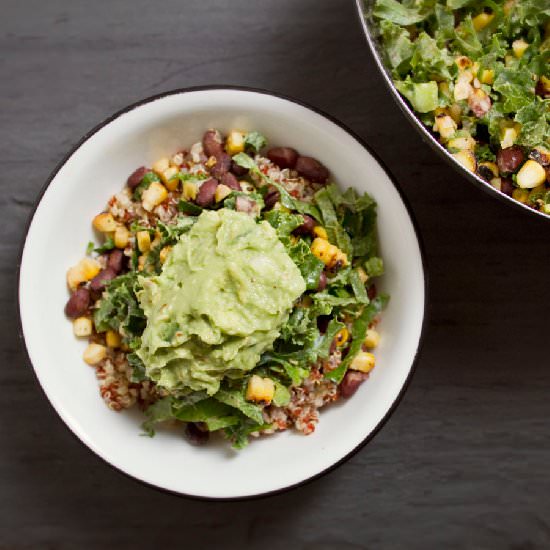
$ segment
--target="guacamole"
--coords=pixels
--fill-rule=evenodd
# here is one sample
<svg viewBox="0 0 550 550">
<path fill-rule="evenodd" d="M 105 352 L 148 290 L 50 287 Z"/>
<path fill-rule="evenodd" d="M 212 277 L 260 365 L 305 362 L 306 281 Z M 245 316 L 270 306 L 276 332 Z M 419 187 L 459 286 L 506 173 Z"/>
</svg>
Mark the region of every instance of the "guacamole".
<svg viewBox="0 0 550 550">
<path fill-rule="evenodd" d="M 139 278 L 142 288 L 137 297 L 148 321 L 137 354 L 146 366 L 146 375 L 159 385 L 169 390 L 205 390 L 210 396 L 216 393 L 224 377 L 239 378 L 256 366 L 262 353 L 271 348 L 288 318 L 294 302 L 305 290 L 306 286 L 298 268 L 288 255 L 275 230 L 267 221 L 258 222 L 245 213 L 224 209 L 203 212 L 193 226 L 174 246 L 159 275 Z"/>
</svg>

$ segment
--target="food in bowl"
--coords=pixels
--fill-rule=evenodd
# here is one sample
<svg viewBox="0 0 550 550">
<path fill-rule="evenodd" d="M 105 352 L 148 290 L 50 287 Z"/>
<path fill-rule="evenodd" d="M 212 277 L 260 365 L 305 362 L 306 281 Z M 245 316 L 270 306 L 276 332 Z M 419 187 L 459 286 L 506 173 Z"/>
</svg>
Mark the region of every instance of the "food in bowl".
<svg viewBox="0 0 550 550">
<path fill-rule="evenodd" d="M 499 0 L 481 3 L 468 0 L 440 0 L 432 2 L 401 0 L 375 0 L 372 12 L 387 66 L 397 89 L 408 101 L 422 122 L 431 129 L 441 142 L 464 167 L 480 176 L 501 192 L 543 213 L 550 214 L 550 10 L 549 3 L 535 0 Z"/>
<path fill-rule="evenodd" d="M 76 336 L 90 339 L 83 360 L 95 368 L 103 400 L 115 411 L 137 405 L 145 411 L 144 430 L 153 436 L 156 423 L 171 421 L 183 423 L 188 437 L 194 443 L 206 442 L 210 432 L 220 432 L 238 448 L 244 447 L 251 437 L 293 427 L 305 434 L 313 433 L 321 406 L 353 395 L 375 366 L 374 349 L 380 340 L 376 327 L 389 296 L 377 294 L 374 279 L 384 272 L 376 241 L 376 202 L 367 194 L 360 196 L 351 188 L 341 194 L 323 163 L 287 147 L 266 148 L 266 139 L 257 132 L 230 131 L 226 137 L 212 128 L 192 147 L 156 161 L 151 168 L 140 166 L 129 177 L 123 189 L 109 200 L 107 209 L 93 217 L 92 225 L 104 238 L 99 247 L 90 242 L 87 256 L 66 272 L 71 295 L 64 309 Z"/>
</svg>

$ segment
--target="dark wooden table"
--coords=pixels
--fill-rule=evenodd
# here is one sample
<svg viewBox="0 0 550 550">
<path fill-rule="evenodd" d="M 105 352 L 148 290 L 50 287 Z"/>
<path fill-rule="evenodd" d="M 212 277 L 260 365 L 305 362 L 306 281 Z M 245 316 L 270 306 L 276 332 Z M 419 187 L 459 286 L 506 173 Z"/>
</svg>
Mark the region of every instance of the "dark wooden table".
<svg viewBox="0 0 550 550">
<path fill-rule="evenodd" d="M 550 223 L 527 215 L 482 193 L 445 166 L 421 141 L 390 98 L 368 52 L 352 2 L 340 0 L 133 0 L 3 0 L 0 21 L 0 148 L 2 155 L 0 206 L 1 327 L 0 416 L 0 549 L 197 548 L 351 549 L 356 548 L 534 549 L 550 547 L 550 352 L 549 339 Z M 331 113 L 364 137 L 392 168 L 417 217 L 426 248 L 431 291 L 431 318 L 416 376 L 397 412 L 371 444 L 334 472 L 300 489 L 264 500 L 233 503 L 206 503 L 163 494 L 124 477 L 89 452 L 62 424 L 37 385 L 16 332 L 15 269 L 26 220 L 42 184 L 65 153 L 86 131 L 115 111 L 136 100 L 172 88 L 207 84 L 229 84 L 261 87 L 291 95 Z"/>
</svg>

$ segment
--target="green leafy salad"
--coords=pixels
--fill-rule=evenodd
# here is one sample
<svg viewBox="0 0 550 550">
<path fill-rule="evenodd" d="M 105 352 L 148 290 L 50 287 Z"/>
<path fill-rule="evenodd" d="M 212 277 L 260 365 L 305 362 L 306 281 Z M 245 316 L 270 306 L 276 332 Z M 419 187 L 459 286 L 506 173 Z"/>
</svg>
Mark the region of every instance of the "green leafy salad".
<svg viewBox="0 0 550 550">
<path fill-rule="evenodd" d="M 469 170 L 476 173 L 500 191 L 537 210 L 550 215 L 550 2 L 546 0 L 376 0 L 369 15 L 374 19 L 387 66 L 397 89 L 408 101 L 423 123 L 437 134 L 440 140 L 459 162 Z"/>
<path fill-rule="evenodd" d="M 138 404 L 145 412 L 144 432 L 152 436 L 158 424 L 168 421 L 183 423 L 188 438 L 195 443 L 204 442 L 210 432 L 220 432 L 238 448 L 246 446 L 250 436 L 293 427 L 306 434 L 314 430 L 320 406 L 353 395 L 375 365 L 374 349 L 380 339 L 375 325 L 389 297 L 377 294 L 374 279 L 384 273 L 376 238 L 376 204 L 368 194 L 360 195 L 351 188 L 342 193 L 319 161 L 287 147 L 274 147 L 261 154 L 267 140 L 256 132 L 231 132 L 225 137 L 215 130 L 208 130 L 199 144 L 153 163 L 152 168 L 140 167 L 130 176 L 124 189 L 110 200 L 108 209 L 94 217 L 93 227 L 104 236 L 101 246 L 90 245 L 87 256 L 66 273 L 71 295 L 64 311 L 73 321 L 74 335 L 90 340 L 83 359 L 96 369 L 102 398 L 115 411 Z"/>
</svg>

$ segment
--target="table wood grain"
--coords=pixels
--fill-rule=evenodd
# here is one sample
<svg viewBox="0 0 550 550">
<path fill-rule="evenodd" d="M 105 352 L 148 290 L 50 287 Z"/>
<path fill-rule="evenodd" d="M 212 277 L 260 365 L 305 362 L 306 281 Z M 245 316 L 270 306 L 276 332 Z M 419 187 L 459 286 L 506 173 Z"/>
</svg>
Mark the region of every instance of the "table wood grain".
<svg viewBox="0 0 550 550">
<path fill-rule="evenodd" d="M 550 548 L 550 360 L 549 339 L 550 223 L 527 215 L 484 194 L 443 164 L 413 131 L 388 94 L 368 52 L 351 0 L 164 0 L 160 1 L 3 0 L 0 22 L 0 147 L 2 162 L 0 196 L 0 361 L 0 549 L 192 548 L 355 549 L 491 549 L 530 550 Z M 257 501 L 210 503 L 171 496 L 146 487 L 118 473 L 88 451 L 61 423 L 36 383 L 18 336 L 15 284 L 18 249 L 32 205 L 49 173 L 82 135 L 113 112 L 138 99 L 173 88 L 210 84 L 256 86 L 291 95 L 333 114 L 365 139 L 391 168 L 413 208 L 425 243 L 430 283 L 430 318 L 422 355 L 408 393 L 387 425 L 367 447 L 331 474 L 288 493 Z"/>
</svg>

